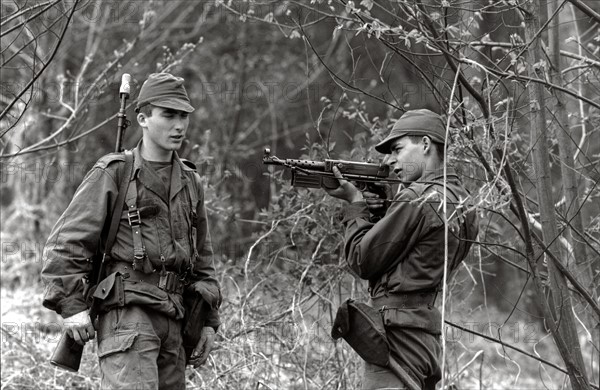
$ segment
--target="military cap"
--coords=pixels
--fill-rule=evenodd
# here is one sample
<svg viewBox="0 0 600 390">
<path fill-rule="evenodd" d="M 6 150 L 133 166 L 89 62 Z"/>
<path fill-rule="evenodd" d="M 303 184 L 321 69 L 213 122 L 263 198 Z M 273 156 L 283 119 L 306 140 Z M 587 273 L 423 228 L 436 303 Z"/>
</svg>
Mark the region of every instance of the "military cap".
<svg viewBox="0 0 600 390">
<path fill-rule="evenodd" d="M 389 134 L 386 138 L 375 146 L 376 151 L 385 154 L 391 154 L 390 145 L 392 141 L 403 136 L 429 136 L 433 142 L 444 144 L 445 140 L 446 125 L 441 116 L 427 109 L 418 109 L 405 112 L 402 117 L 397 120 Z"/>
<path fill-rule="evenodd" d="M 150 74 L 148 78 L 143 84 L 139 92 L 137 104 L 135 111 L 139 112 L 140 108 L 148 104 L 151 104 L 156 106 L 178 110 L 190 113 L 194 111 L 194 107 L 192 106 L 184 86 L 184 79 L 165 72 L 166 73 L 156 73 Z"/>
</svg>

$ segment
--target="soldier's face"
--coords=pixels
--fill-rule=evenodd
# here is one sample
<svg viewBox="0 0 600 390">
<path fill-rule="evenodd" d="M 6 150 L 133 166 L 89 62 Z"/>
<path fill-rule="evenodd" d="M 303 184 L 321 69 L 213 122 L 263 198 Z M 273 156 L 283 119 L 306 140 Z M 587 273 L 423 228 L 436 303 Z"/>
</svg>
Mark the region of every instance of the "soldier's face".
<svg viewBox="0 0 600 390">
<path fill-rule="evenodd" d="M 144 129 L 144 142 L 146 146 L 163 151 L 175 151 L 181 148 L 189 123 L 189 115 L 187 112 L 161 107 L 153 107 L 151 116 L 147 116 L 142 113 L 138 114 L 138 121 Z"/>
<path fill-rule="evenodd" d="M 422 142 L 413 143 L 413 141 L 407 136 L 403 136 L 391 142 L 391 154 L 387 162 L 400 179 L 404 181 L 414 181 L 419 179 L 422 175 L 426 166 L 426 145 Z"/>
</svg>

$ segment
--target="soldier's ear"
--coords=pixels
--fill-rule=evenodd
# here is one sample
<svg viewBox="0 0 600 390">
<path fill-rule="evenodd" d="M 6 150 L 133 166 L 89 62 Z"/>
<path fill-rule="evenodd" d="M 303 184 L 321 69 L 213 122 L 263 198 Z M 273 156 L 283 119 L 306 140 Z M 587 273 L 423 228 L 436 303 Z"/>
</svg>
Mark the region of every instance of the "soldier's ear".
<svg viewBox="0 0 600 390">
<path fill-rule="evenodd" d="M 140 126 L 145 127 L 146 125 L 147 115 L 141 112 L 139 113 L 138 113 L 136 118 Z"/>
<path fill-rule="evenodd" d="M 426 155 L 431 149 L 431 141 L 429 137 L 427 136 L 423 136 L 422 140 L 424 152 Z"/>
</svg>

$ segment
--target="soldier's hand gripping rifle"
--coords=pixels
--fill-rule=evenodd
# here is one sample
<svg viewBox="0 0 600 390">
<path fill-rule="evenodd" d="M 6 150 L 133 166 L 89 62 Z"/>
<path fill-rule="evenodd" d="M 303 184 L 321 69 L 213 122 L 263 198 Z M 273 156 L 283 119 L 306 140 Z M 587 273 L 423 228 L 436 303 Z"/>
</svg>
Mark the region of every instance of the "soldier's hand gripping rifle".
<svg viewBox="0 0 600 390">
<path fill-rule="evenodd" d="M 291 184 L 298 187 L 335 189 L 340 185 L 333 172 L 333 166 L 337 167 L 346 180 L 354 182 L 357 188 L 361 191 L 367 191 L 375 193 L 385 199 L 385 194 L 382 188 L 373 184 L 378 183 L 396 184 L 401 181 L 390 177 L 390 167 L 385 164 L 370 163 L 340 160 L 326 159 L 322 161 L 318 161 L 294 159 L 281 159 L 271 154 L 270 148 L 264 148 L 263 163 L 269 165 L 277 165 L 285 167 L 291 170 L 292 175 Z"/>
<path fill-rule="evenodd" d="M 51 364 L 67 370 L 76 372 L 79 368 L 83 352 L 84 346 L 77 343 L 69 332 L 64 331 L 56 347 L 50 360 Z M 131 78 L 129 74 L 123 74 L 119 91 L 120 103 L 120 108 L 118 113 L 117 136 L 115 151 L 122 152 L 122 141 L 124 132 L 130 123 L 126 117 L 126 102 L 130 94 L 130 82 Z M 106 254 L 111 249 L 105 246 L 104 253 L 98 253 L 92 260 L 92 271 L 85 278 L 88 283 L 95 283 L 95 286 L 103 279 Z M 97 308 L 95 304 L 92 304 L 89 314 L 92 324 L 97 314 Z M 114 218 L 114 212 L 112 218 Z"/>
</svg>

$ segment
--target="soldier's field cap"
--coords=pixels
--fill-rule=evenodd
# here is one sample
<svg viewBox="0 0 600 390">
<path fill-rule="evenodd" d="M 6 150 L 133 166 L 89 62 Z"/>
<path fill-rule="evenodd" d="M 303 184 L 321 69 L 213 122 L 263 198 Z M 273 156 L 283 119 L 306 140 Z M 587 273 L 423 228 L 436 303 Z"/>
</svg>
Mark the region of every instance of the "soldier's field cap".
<svg viewBox="0 0 600 390">
<path fill-rule="evenodd" d="M 390 145 L 392 141 L 403 136 L 429 136 L 433 142 L 444 144 L 445 140 L 446 125 L 443 119 L 437 114 L 427 109 L 418 109 L 405 112 L 402 117 L 397 120 L 389 134 L 386 138 L 375 146 L 376 151 L 385 154 L 391 154 Z"/>
<path fill-rule="evenodd" d="M 139 112 L 140 108 L 148 104 L 151 104 L 156 106 L 178 110 L 190 113 L 194 111 L 194 107 L 192 106 L 187 93 L 184 87 L 184 79 L 180 77 L 176 77 L 169 73 L 154 73 L 149 76 L 140 89 L 137 104 L 135 111 Z"/>
</svg>

